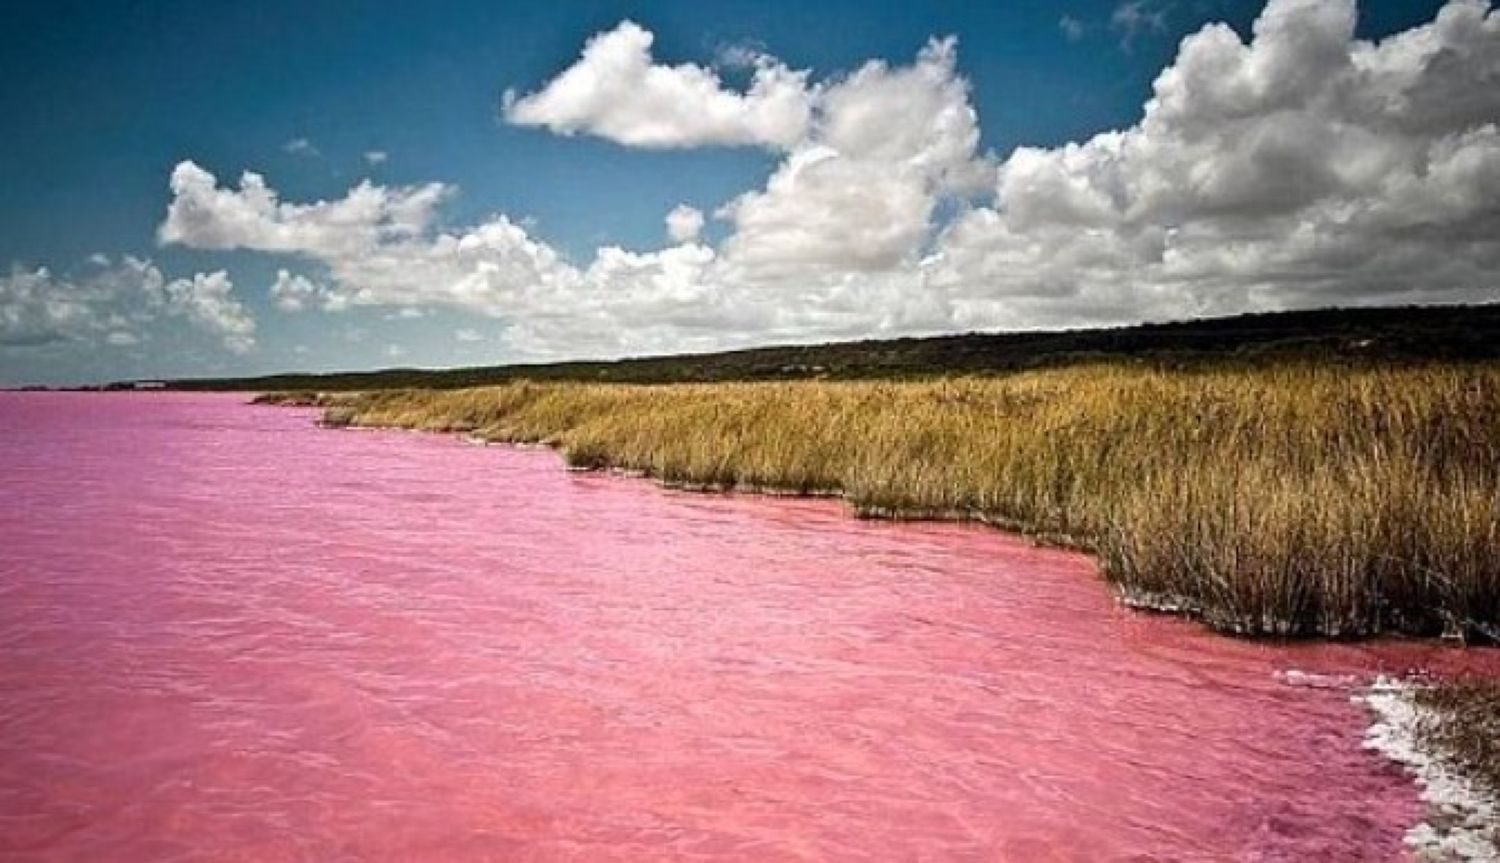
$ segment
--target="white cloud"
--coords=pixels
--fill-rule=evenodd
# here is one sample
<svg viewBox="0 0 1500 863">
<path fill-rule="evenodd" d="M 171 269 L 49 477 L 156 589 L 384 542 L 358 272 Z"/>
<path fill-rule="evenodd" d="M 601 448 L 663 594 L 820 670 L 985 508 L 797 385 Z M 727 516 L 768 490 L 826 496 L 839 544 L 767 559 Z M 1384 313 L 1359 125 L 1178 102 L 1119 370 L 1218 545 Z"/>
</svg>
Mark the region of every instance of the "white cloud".
<svg viewBox="0 0 1500 863">
<path fill-rule="evenodd" d="M 391 188 L 362 182 L 341 199 L 302 205 L 283 203 L 258 174 L 244 173 L 238 189 L 221 187 L 214 176 L 188 161 L 173 170 L 171 186 L 174 195 L 158 234 L 163 242 L 209 249 L 243 249 L 296 255 L 325 265 L 330 279 L 324 306 L 448 304 L 498 314 L 529 292 L 540 291 L 573 272 L 551 248 L 532 239 L 524 229 L 503 214 L 459 234 L 433 231 L 436 206 L 453 190 L 442 184 Z M 290 284 L 283 287 L 283 296 L 307 300 Z"/>
<path fill-rule="evenodd" d="M 285 269 L 280 269 L 269 293 L 275 305 L 283 311 L 295 312 L 317 307 L 329 311 L 341 310 L 348 305 L 340 296 L 336 295 L 324 285 L 299 274 L 293 274 Z"/>
<path fill-rule="evenodd" d="M 1500 241 L 1500 89 L 1479 84 L 1500 79 L 1500 16 L 1481 2 L 1451 1 L 1434 22 L 1374 44 L 1355 40 L 1353 0 L 1273 0 L 1259 17 L 1248 45 L 1225 25 L 1210 25 L 1185 39 L 1174 64 L 1162 72 L 1139 125 L 1059 149 L 1020 149 L 1000 168 L 995 205 L 971 212 L 945 233 L 931 280 L 956 297 L 957 307 L 985 321 L 1046 323 L 1131 319 L 1295 306 L 1380 302 L 1494 299 Z"/>
<path fill-rule="evenodd" d="M 908 67 L 874 62 L 821 88 L 817 127 L 791 151 L 764 190 L 743 195 L 722 210 L 734 229 L 721 250 L 700 243 L 702 213 L 679 208 L 669 223 L 676 245 L 648 253 L 603 247 L 586 266 L 574 265 L 503 213 L 462 231 L 436 231 L 435 207 L 451 190 L 439 184 L 399 190 L 363 183 L 340 200 L 287 204 L 257 175 L 247 173 L 233 189 L 186 161 L 172 175 L 173 199 L 159 233 L 163 240 L 206 248 L 242 248 L 300 256 L 327 271 L 329 298 L 351 305 L 455 306 L 506 319 L 505 341 L 514 353 L 535 357 L 703 348 L 773 339 L 843 336 L 915 326 L 941 327 L 935 302 L 902 292 L 933 229 L 933 214 L 939 201 L 983 189 L 993 167 L 974 155 L 979 133 L 951 40 L 936 40 Z M 307 293 L 287 286 L 280 292 L 290 297 Z"/>
<path fill-rule="evenodd" d="M 457 342 L 464 343 L 475 343 L 484 341 L 484 336 L 476 330 L 467 328 L 460 328 L 454 332 L 454 337 Z"/>
<path fill-rule="evenodd" d="M 371 150 L 364 153 L 363 157 L 366 163 L 371 166 L 378 166 L 387 162 L 389 157 L 387 152 L 382 150 Z"/>
<path fill-rule="evenodd" d="M 232 293 L 233 285 L 223 271 L 168 281 L 153 263 L 128 256 L 117 262 L 98 255 L 90 257 L 90 268 L 77 276 L 58 276 L 48 269 L 14 268 L 9 276 L 0 277 L 0 349 L 63 343 L 86 345 L 132 346 L 141 343 L 149 332 L 159 331 L 173 319 L 184 319 L 194 328 L 219 338 L 227 349 L 241 354 L 254 346 L 255 321 Z"/>
<path fill-rule="evenodd" d="M 308 139 L 304 137 L 300 137 L 289 140 L 284 144 L 282 149 L 287 153 L 298 156 L 315 157 L 321 155 L 317 147 Z"/>
<path fill-rule="evenodd" d="M 722 210 L 736 228 L 725 244 L 725 257 L 750 279 L 762 281 L 838 272 L 874 272 L 912 263 L 929 236 L 934 209 L 942 198 L 979 189 L 991 173 L 976 155 L 979 136 L 977 117 L 968 99 L 968 83 L 956 74 L 956 43 L 949 39 L 929 42 L 911 66 L 893 67 L 877 60 L 825 88 L 821 94 L 815 135 L 798 145 L 761 190 L 742 195 Z"/>
<path fill-rule="evenodd" d="M 286 204 L 258 175 L 245 174 L 232 189 L 189 161 L 176 168 L 162 241 L 213 249 L 241 248 L 296 256 L 328 274 L 323 290 L 287 287 L 280 293 L 354 305 L 459 307 L 503 320 L 500 338 L 516 359 L 734 347 L 755 343 L 995 328 L 1112 323 L 1235 311 L 1354 303 L 1495 299 L 1500 258 L 1500 86 L 1500 17 L 1479 0 L 1450 1 L 1433 22 L 1373 44 L 1354 39 L 1351 0 L 1272 0 L 1247 43 L 1225 25 L 1210 25 L 1183 40 L 1175 61 L 1159 75 L 1139 124 L 1057 148 L 1020 148 L 1001 162 L 979 154 L 979 125 L 952 40 L 934 40 L 907 66 L 877 61 L 813 85 L 798 78 L 808 112 L 795 133 L 754 139 L 786 150 L 763 187 L 743 193 L 717 209 L 730 231 L 721 244 L 701 240 L 702 212 L 680 207 L 667 222 L 672 245 L 647 252 L 604 246 L 586 263 L 572 263 L 512 217 L 500 213 L 464 229 L 440 229 L 436 211 L 453 190 L 439 183 L 404 188 L 362 183 L 338 200 Z M 742 122 L 748 96 L 725 91 L 705 69 L 653 65 L 646 31 L 624 25 L 591 41 L 581 61 L 543 89 L 531 105 L 609 105 L 554 128 L 603 134 L 641 147 L 744 142 L 753 137 L 687 121 L 660 100 L 685 80 L 713 85 L 681 91 L 690 104 L 727 98 Z"/>
<path fill-rule="evenodd" d="M 238 190 L 220 189 L 214 176 L 189 160 L 175 166 L 169 183 L 173 196 L 165 222 L 158 229 L 159 241 L 210 249 L 246 248 L 262 251 L 320 255 L 357 253 L 421 233 L 430 225 L 437 206 L 452 192 L 441 182 L 409 187 L 380 187 L 365 180 L 337 201 L 298 205 L 281 203 L 259 173 L 243 172 Z"/>
<path fill-rule="evenodd" d="M 221 270 L 210 274 L 199 273 L 188 279 L 180 279 L 167 283 L 164 288 L 167 314 L 182 315 L 203 328 L 220 335 L 226 347 L 235 353 L 246 353 L 254 347 L 255 321 L 231 294 L 233 286 L 226 272 Z"/>
<path fill-rule="evenodd" d="M 108 327 L 96 312 L 110 299 L 108 292 L 88 286 L 73 287 L 56 279 L 50 270 L 43 268 L 32 270 L 14 268 L 8 276 L 0 277 L 0 346 L 11 347 L 40 345 L 86 335 L 96 335 Z"/>
<path fill-rule="evenodd" d="M 559 134 L 589 133 L 631 146 L 665 148 L 711 145 L 754 145 L 786 148 L 802 138 L 809 122 L 811 97 L 806 72 L 795 71 L 761 54 L 749 59 L 755 68 L 749 88 L 743 93 L 728 89 L 712 69 L 689 63 L 673 66 L 658 64 L 651 55 L 654 34 L 627 20 L 610 31 L 597 34 L 587 42 L 578 60 L 534 93 L 522 96 L 508 89 L 503 102 L 504 117 L 513 124 L 544 127 Z"/>
<path fill-rule="evenodd" d="M 715 52 L 715 65 L 721 68 L 730 69 L 753 69 L 760 63 L 767 60 L 774 61 L 759 42 L 740 42 L 721 45 Z"/>
<path fill-rule="evenodd" d="M 696 241 L 701 233 L 705 221 L 704 214 L 696 208 L 686 205 L 677 205 L 666 215 L 665 222 L 669 238 L 676 243 L 686 243 Z"/>
<path fill-rule="evenodd" d="M 1079 19 L 1070 15 L 1064 14 L 1059 18 L 1058 25 L 1064 36 L 1068 41 L 1073 42 L 1079 41 L 1085 34 L 1086 28 L 1083 22 Z"/>
</svg>

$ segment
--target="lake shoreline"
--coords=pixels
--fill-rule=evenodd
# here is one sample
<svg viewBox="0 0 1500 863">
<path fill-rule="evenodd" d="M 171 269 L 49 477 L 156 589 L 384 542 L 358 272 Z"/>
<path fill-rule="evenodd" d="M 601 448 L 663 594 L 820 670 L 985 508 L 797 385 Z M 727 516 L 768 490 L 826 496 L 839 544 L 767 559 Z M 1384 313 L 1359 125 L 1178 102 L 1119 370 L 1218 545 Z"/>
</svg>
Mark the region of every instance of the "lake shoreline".
<svg viewBox="0 0 1500 863">
<path fill-rule="evenodd" d="M 1375 370 L 1296 364 L 1272 369 L 1170 370 L 1107 365 L 926 382 L 635 385 L 525 382 L 466 390 L 405 390 L 262 397 L 323 406 L 326 422 L 455 432 L 490 441 L 551 444 L 572 468 L 624 468 L 682 488 L 751 490 L 840 496 L 862 517 L 979 521 L 1097 555 L 1105 578 L 1139 603 L 1191 614 L 1217 629 L 1250 635 L 1356 638 L 1393 632 L 1487 642 L 1500 635 L 1500 442 L 1488 419 L 1500 410 L 1500 367 Z"/>
<path fill-rule="evenodd" d="M 1483 762 L 1489 752 L 1474 750 L 1475 742 L 1500 730 L 1493 692 L 1500 692 L 1497 681 L 1377 681 L 1355 698 L 1371 711 L 1372 722 L 1366 744 L 1410 772 L 1421 788 L 1433 817 L 1414 828 L 1407 838 L 1412 847 L 1435 854 L 1490 849 L 1478 854 L 1493 853 L 1500 836 L 1484 829 L 1486 819 L 1496 811 L 1500 784 Z M 323 408 L 322 424 L 332 427 L 395 428 L 458 434 L 476 443 L 548 447 L 559 452 L 569 470 L 611 472 L 650 480 L 663 487 L 695 492 L 768 494 L 775 496 L 837 497 L 858 517 L 876 519 L 974 522 L 1025 536 L 1032 541 L 1081 551 L 1099 558 L 1096 545 L 1076 536 L 1028 530 L 1027 523 L 976 510 L 903 509 L 862 506 L 841 488 L 795 488 L 757 483 L 698 482 L 672 478 L 647 468 L 615 460 L 606 452 L 571 458 L 559 436 L 530 439 L 474 426 L 460 415 L 425 414 L 420 422 L 396 422 L 369 409 L 359 396 L 291 393 L 258 396 L 258 403 Z M 1111 580 L 1114 595 L 1123 605 L 1140 611 L 1192 617 L 1232 636 L 1264 636 L 1268 633 L 1233 625 L 1233 621 L 1215 620 L 1189 597 L 1135 591 L 1128 585 Z"/>
</svg>

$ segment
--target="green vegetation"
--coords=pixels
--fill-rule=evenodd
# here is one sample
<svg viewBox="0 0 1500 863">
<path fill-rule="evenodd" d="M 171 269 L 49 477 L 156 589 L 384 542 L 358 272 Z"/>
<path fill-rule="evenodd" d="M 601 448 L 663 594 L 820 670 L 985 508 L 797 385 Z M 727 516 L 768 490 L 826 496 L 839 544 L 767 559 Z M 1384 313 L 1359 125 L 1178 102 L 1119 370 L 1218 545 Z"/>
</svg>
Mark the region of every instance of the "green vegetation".
<svg viewBox="0 0 1500 863">
<path fill-rule="evenodd" d="M 1093 550 L 1109 580 L 1133 603 L 1186 611 L 1219 628 L 1247 634 L 1357 636 L 1388 632 L 1494 638 L 1500 633 L 1500 422 L 1500 363 L 1356 364 L 1286 360 L 1278 363 L 1197 363 L 1183 368 L 1107 361 L 1000 375 L 918 381 L 685 384 L 662 386 L 527 382 L 464 390 L 403 390 L 297 399 L 327 406 L 329 422 L 467 432 L 492 441 L 545 442 L 559 448 L 574 467 L 636 469 L 665 482 L 711 488 L 742 487 L 840 493 L 868 516 L 977 518 Z"/>
</svg>

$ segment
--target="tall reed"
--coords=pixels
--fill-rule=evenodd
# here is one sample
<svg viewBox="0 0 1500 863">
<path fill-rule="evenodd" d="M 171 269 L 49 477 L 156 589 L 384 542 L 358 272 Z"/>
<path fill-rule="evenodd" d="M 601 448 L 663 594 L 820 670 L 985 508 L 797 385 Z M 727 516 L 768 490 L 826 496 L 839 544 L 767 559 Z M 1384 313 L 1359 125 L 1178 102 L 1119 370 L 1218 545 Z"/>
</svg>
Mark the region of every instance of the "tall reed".
<svg viewBox="0 0 1500 863">
<path fill-rule="evenodd" d="M 999 376 L 910 382 L 808 382 L 638 386 L 526 382 L 464 391 L 406 390 L 328 397 L 331 421 L 468 432 L 489 440 L 551 443 L 575 466 L 632 468 L 667 482 L 714 488 L 741 487 L 840 493 L 869 516 L 979 518 L 1092 549 L 1106 575 L 1132 603 L 1181 609 L 1223 629 L 1256 634 L 1370 635 L 1382 631 L 1496 637 L 1500 624 L 1500 366 L 1452 365 L 1415 368 L 1352 368 L 1310 363 L 1175 370 L 1120 364 L 1085 365 Z"/>
</svg>

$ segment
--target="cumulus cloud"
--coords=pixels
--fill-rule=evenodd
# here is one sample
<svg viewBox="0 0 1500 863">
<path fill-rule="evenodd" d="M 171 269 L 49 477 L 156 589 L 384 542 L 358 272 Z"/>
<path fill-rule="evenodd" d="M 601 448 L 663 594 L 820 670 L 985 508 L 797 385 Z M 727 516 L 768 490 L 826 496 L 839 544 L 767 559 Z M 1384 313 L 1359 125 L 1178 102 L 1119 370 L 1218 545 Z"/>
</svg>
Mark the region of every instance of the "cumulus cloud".
<svg viewBox="0 0 1500 863">
<path fill-rule="evenodd" d="M 704 68 L 660 65 L 650 58 L 650 34 L 630 23 L 591 39 L 579 61 L 533 96 L 508 101 L 510 119 L 647 147 L 758 143 L 782 152 L 766 183 L 726 202 L 714 213 L 729 229 L 722 243 L 702 240 L 703 213 L 683 206 L 667 217 L 671 245 L 650 251 L 603 247 L 587 262 L 571 262 L 517 220 L 501 213 L 462 229 L 440 229 L 436 214 L 453 189 L 440 183 L 402 188 L 361 183 L 339 200 L 286 203 L 255 173 L 227 185 L 189 161 L 177 166 L 161 240 L 201 248 L 254 250 L 298 257 L 326 273 L 326 283 L 287 281 L 273 296 L 284 305 L 456 306 L 500 319 L 499 338 L 517 359 L 735 347 L 751 343 L 998 328 L 1114 323 L 1237 311 L 1356 303 L 1495 299 L 1500 255 L 1500 18 L 1480 0 L 1451 0 L 1431 22 L 1375 43 L 1355 39 L 1353 0 L 1271 0 L 1246 39 L 1225 25 L 1212 24 L 1185 38 L 1135 125 L 1055 148 L 1021 147 L 1000 161 L 979 152 L 979 123 L 952 39 L 933 39 L 908 65 L 877 61 L 815 83 L 796 73 L 797 122 L 749 126 L 755 90 L 735 94 Z M 780 65 L 756 53 L 756 74 Z"/>
<path fill-rule="evenodd" d="M 293 274 L 284 269 L 280 269 L 269 291 L 269 295 L 276 306 L 283 311 L 297 312 L 312 308 L 321 308 L 328 311 L 338 311 L 348 307 L 345 298 L 335 293 L 322 284 L 299 274 Z"/>
<path fill-rule="evenodd" d="M 671 210 L 665 218 L 665 222 L 669 238 L 676 243 L 685 243 L 694 241 L 698 238 L 705 223 L 704 214 L 696 208 L 686 205 L 679 205 Z"/>
<path fill-rule="evenodd" d="M 1058 25 L 1065 38 L 1071 42 L 1079 41 L 1085 34 L 1086 28 L 1083 22 L 1079 19 L 1070 15 L 1064 14 L 1059 18 Z"/>
<path fill-rule="evenodd" d="M 366 163 L 371 166 L 378 166 L 387 162 L 389 157 L 387 152 L 382 150 L 369 150 L 364 153 L 363 157 Z"/>
<path fill-rule="evenodd" d="M 438 182 L 408 187 L 381 187 L 364 180 L 340 200 L 300 205 L 282 203 L 260 174 L 243 172 L 238 189 L 219 188 L 214 176 L 189 160 L 175 166 L 169 182 L 173 196 L 166 219 L 158 229 L 159 241 L 209 249 L 247 248 L 261 251 L 314 254 L 359 252 L 418 234 L 430 224 L 437 206 L 452 192 L 451 188 Z"/>
<path fill-rule="evenodd" d="M 87 289 L 64 290 L 48 268 L 28 270 L 17 267 L 8 276 L 0 277 L 0 346 L 11 347 L 42 345 L 62 340 L 74 335 L 95 334 L 108 328 L 94 312 L 104 298 L 103 292 Z"/>
<path fill-rule="evenodd" d="M 220 335 L 226 348 L 237 353 L 246 353 L 254 347 L 255 321 L 232 294 L 233 286 L 226 272 L 222 270 L 208 274 L 198 273 L 189 279 L 179 279 L 167 283 L 164 288 L 164 306 L 168 314 L 185 316 L 192 322 L 209 331 Z"/>
<path fill-rule="evenodd" d="M 89 270 L 74 276 L 61 276 L 46 268 L 14 268 L 8 276 L 0 277 L 0 349 L 70 342 L 85 345 L 133 346 L 173 319 L 183 319 L 194 328 L 217 337 L 227 349 L 240 354 L 254 347 L 255 320 L 233 294 L 233 285 L 225 272 L 198 273 L 189 278 L 168 280 L 152 262 L 128 256 L 116 262 L 98 255 L 91 257 Z"/>
<path fill-rule="evenodd" d="M 666 148 L 712 145 L 755 145 L 785 148 L 802 138 L 809 122 L 811 97 L 807 76 L 761 54 L 743 58 L 755 68 L 746 92 L 728 89 L 712 69 L 689 63 L 672 66 L 657 63 L 650 52 L 655 35 L 630 21 L 590 38 L 578 60 L 534 93 L 523 96 L 507 89 L 502 106 L 505 119 L 516 125 L 544 127 L 558 134 L 571 135 L 583 132 L 632 146 Z"/>
<path fill-rule="evenodd" d="M 979 139 L 977 116 L 970 102 L 967 82 L 956 74 L 956 41 L 932 40 L 910 66 L 896 67 L 874 60 L 843 79 L 827 85 L 820 94 L 816 132 L 798 145 L 761 190 L 744 194 L 721 210 L 736 228 L 725 244 L 726 259 L 748 279 L 762 281 L 843 272 L 877 272 L 912 263 L 928 236 L 938 201 L 976 189 L 988 179 L 987 164 L 975 158 Z"/>
<path fill-rule="evenodd" d="M 1020 149 L 999 168 L 994 206 L 976 209 L 946 230 L 931 277 L 979 319 L 1049 323 L 1098 317 L 1113 320 L 1296 306 L 1379 302 L 1494 299 L 1500 247 L 1500 89 L 1484 83 L 1500 81 L 1500 16 L 1478 0 L 1454 0 L 1432 22 L 1374 44 L 1354 39 L 1356 11 L 1353 0 L 1272 0 L 1258 19 L 1248 43 L 1223 24 L 1210 25 L 1183 40 L 1176 61 L 1159 75 L 1140 124 L 1059 149 Z"/>
<path fill-rule="evenodd" d="M 933 40 L 909 66 L 875 62 L 820 86 L 816 116 L 763 189 L 732 200 L 719 211 L 733 229 L 721 249 L 700 242 L 704 214 L 683 206 L 669 214 L 667 225 L 673 245 L 650 252 L 602 247 L 586 265 L 573 264 L 506 214 L 454 232 L 436 230 L 436 207 L 452 190 L 440 184 L 395 189 L 363 183 L 341 199 L 304 204 L 284 203 L 259 175 L 245 173 L 233 187 L 187 161 L 171 175 L 172 200 L 159 234 L 163 242 L 215 249 L 248 249 L 303 257 L 328 273 L 326 287 L 281 276 L 272 296 L 285 308 L 327 305 L 455 306 L 506 319 L 504 340 L 514 353 L 535 357 L 712 347 L 767 339 L 847 336 L 878 328 L 912 325 L 913 313 L 889 307 L 906 303 L 937 327 L 936 304 L 922 297 L 903 297 L 941 201 L 986 188 L 994 165 L 975 156 L 979 133 L 966 82 L 957 73 L 954 41 Z"/>
</svg>

